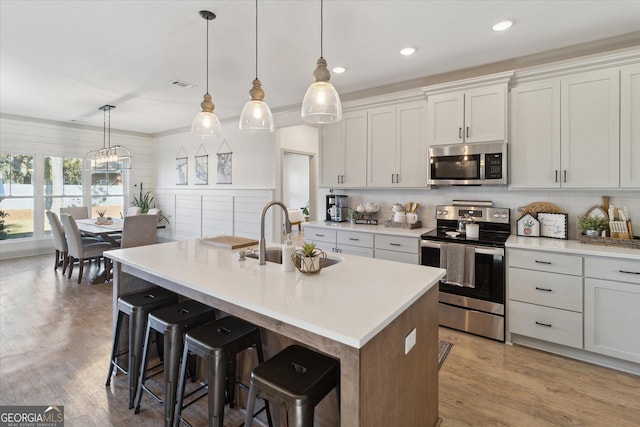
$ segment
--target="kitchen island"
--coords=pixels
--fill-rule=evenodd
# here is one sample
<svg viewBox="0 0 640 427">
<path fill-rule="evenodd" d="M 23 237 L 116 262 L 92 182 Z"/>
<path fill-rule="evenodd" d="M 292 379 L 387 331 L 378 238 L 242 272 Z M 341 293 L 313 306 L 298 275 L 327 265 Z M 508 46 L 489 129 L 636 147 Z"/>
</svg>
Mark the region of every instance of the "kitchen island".
<svg viewBox="0 0 640 427">
<path fill-rule="evenodd" d="M 296 342 L 339 359 L 341 367 L 340 402 L 340 426 L 408 425 L 432 426 L 438 423 L 437 347 L 438 341 L 437 284 L 445 271 L 441 269 L 340 254 L 340 262 L 323 269 L 318 275 L 309 276 L 296 272 L 283 272 L 279 264 L 269 263 L 260 267 L 256 259 L 238 260 L 238 252 L 212 247 L 199 240 L 188 240 L 104 252 L 114 263 L 114 320 L 118 297 L 155 284 L 251 322 L 262 328 L 263 334 L 286 338 L 285 343 Z M 409 336 L 415 336 L 415 345 L 407 344 Z"/>
</svg>

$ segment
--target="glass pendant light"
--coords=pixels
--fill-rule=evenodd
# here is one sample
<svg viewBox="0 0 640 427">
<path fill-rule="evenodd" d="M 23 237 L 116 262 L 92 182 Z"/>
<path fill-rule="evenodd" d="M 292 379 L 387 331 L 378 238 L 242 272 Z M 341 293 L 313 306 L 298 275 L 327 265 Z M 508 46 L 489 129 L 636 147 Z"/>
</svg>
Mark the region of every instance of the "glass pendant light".
<svg viewBox="0 0 640 427">
<path fill-rule="evenodd" d="M 209 93 L 209 21 L 215 19 L 216 15 L 209 11 L 203 10 L 199 12 L 201 17 L 207 21 L 207 32 L 206 49 L 207 71 L 206 80 L 207 90 L 204 96 L 204 101 L 200 104 L 202 111 L 197 114 L 192 123 L 191 134 L 204 137 L 215 137 L 222 138 L 222 128 L 219 120 L 217 116 L 214 112 L 214 106 L 211 95 Z"/>
<path fill-rule="evenodd" d="M 261 82 L 258 78 L 258 0 L 255 3 L 256 14 L 255 12 L 256 21 L 255 46 L 256 44 L 255 55 L 256 77 L 253 81 L 251 90 L 249 92 L 251 99 L 247 102 L 242 110 L 239 122 L 239 128 L 241 131 L 254 132 L 273 132 L 275 128 L 272 114 L 269 107 L 264 101 L 264 92 L 261 86 Z"/>
<path fill-rule="evenodd" d="M 330 73 L 327 67 L 327 63 L 323 56 L 323 0 L 321 0 L 321 55 L 317 62 L 317 66 L 313 74 L 315 82 L 310 85 L 306 92 L 303 100 L 301 113 L 302 119 L 308 122 L 321 124 L 326 123 L 334 123 L 340 121 L 342 117 L 342 111 L 341 102 L 338 93 L 331 83 L 329 83 Z"/>
</svg>

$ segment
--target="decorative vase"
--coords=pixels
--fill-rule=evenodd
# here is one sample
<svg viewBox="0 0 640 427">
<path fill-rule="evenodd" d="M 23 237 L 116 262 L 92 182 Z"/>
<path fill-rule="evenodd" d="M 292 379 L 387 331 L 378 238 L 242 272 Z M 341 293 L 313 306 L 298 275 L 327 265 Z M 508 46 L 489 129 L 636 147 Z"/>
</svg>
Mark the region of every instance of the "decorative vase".
<svg viewBox="0 0 640 427">
<path fill-rule="evenodd" d="M 585 230 L 584 233 L 585 235 L 590 236 L 599 236 L 600 234 L 598 230 Z"/>
</svg>

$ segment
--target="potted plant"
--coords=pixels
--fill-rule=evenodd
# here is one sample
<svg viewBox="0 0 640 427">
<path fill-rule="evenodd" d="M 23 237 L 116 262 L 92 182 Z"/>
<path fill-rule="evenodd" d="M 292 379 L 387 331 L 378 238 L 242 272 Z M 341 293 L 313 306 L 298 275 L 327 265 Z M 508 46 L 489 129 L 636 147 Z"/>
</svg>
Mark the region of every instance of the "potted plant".
<svg viewBox="0 0 640 427">
<path fill-rule="evenodd" d="M 609 226 L 608 220 L 605 218 L 586 216 L 582 216 L 578 218 L 578 228 L 583 231 L 583 234 L 590 236 L 598 236 L 602 234 L 602 231 L 608 230 Z"/>
<path fill-rule="evenodd" d="M 326 252 L 316 248 L 316 244 L 312 242 L 304 242 L 301 249 L 297 250 L 293 255 L 294 259 L 294 264 L 298 270 L 306 274 L 318 274 L 326 261 Z"/>
<path fill-rule="evenodd" d="M 97 208 L 96 210 L 98 217 L 96 220 L 96 224 L 106 224 L 111 219 L 105 217 L 106 211 L 105 209 Z"/>
<path fill-rule="evenodd" d="M 309 208 L 308 204 L 303 207 L 300 208 L 303 214 L 306 223 L 307 221 L 308 223 L 310 217 Z"/>
<path fill-rule="evenodd" d="M 156 208 L 155 202 L 152 204 L 154 197 L 150 191 L 144 192 L 143 188 L 143 184 L 144 183 L 140 182 L 139 187 L 139 195 L 134 197 L 131 203 L 132 207 L 141 207 L 141 214 L 147 214 L 150 208 Z M 168 218 L 161 212 L 159 216 L 159 222 L 166 221 L 167 225 L 169 222 Z"/>
</svg>

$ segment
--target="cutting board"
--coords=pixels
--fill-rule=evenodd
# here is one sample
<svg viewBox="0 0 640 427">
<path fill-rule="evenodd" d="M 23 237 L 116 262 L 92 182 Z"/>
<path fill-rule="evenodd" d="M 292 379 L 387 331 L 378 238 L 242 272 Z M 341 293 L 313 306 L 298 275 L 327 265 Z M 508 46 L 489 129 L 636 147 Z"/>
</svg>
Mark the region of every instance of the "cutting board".
<svg viewBox="0 0 640 427">
<path fill-rule="evenodd" d="M 217 247 L 231 250 L 256 245 L 259 243 L 257 240 L 241 237 L 235 236 L 216 236 L 218 237 L 204 238 L 203 237 L 202 242 Z"/>
</svg>

